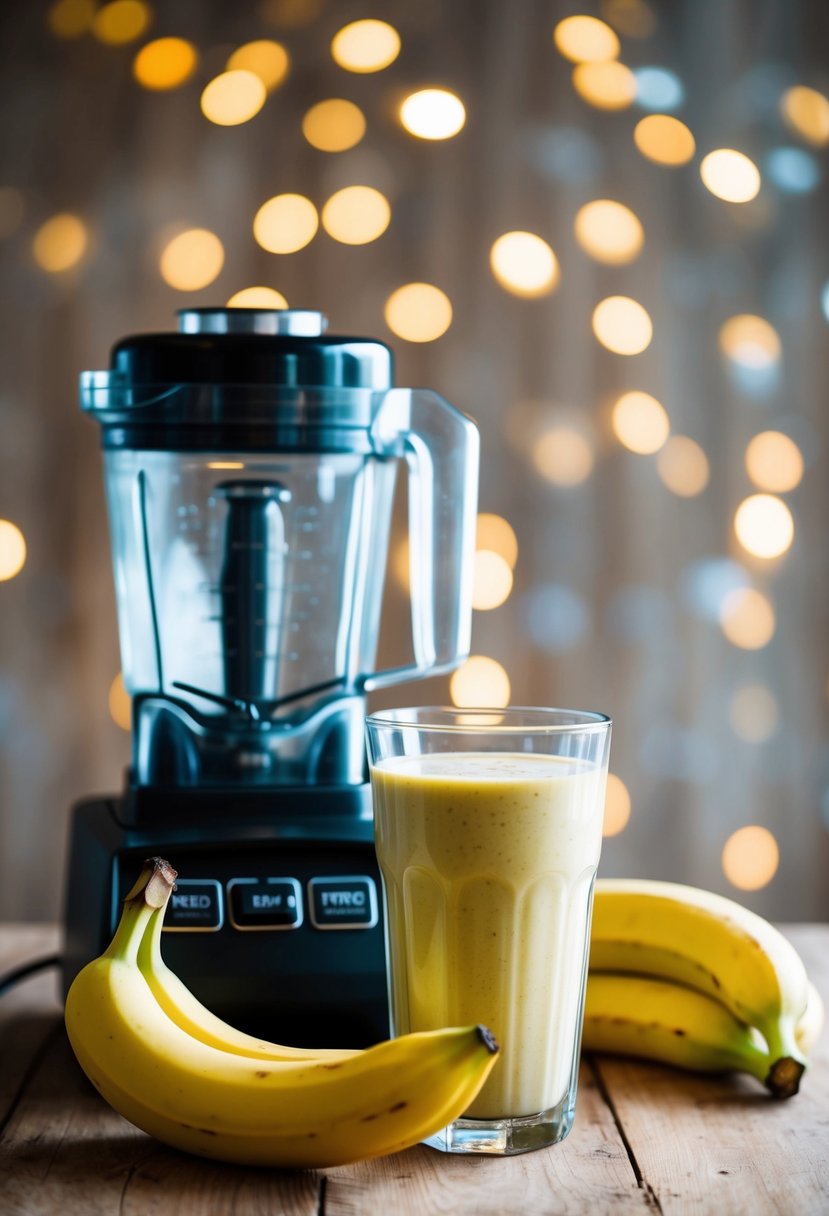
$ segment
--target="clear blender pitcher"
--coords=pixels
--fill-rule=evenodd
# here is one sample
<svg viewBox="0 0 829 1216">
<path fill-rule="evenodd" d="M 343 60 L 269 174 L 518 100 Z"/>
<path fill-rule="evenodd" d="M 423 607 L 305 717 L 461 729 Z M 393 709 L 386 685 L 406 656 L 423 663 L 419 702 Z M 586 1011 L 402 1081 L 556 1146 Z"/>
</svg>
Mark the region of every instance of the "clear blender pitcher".
<svg viewBox="0 0 829 1216">
<path fill-rule="evenodd" d="M 114 348 L 109 371 L 83 373 L 81 406 L 101 423 L 124 680 L 134 705 L 132 782 L 145 787 L 258 787 L 361 784 L 365 781 L 363 729 L 366 690 L 451 669 L 468 653 L 478 465 L 478 433 L 472 422 L 432 391 L 392 387 L 391 352 L 376 340 L 325 335 L 325 319 L 317 312 L 200 309 L 181 312 L 179 332 L 128 337 Z M 401 462 L 408 468 L 408 491 L 412 658 L 392 670 L 376 670 L 376 655 L 395 483 Z"/>
</svg>

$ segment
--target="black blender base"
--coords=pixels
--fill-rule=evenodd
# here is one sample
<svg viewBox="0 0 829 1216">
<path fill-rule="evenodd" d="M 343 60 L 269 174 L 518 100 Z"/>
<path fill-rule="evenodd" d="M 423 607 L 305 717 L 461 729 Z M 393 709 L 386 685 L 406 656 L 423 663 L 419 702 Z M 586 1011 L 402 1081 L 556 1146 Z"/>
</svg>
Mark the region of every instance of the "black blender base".
<svg viewBox="0 0 829 1216">
<path fill-rule="evenodd" d="M 389 1037 L 381 882 L 374 851 L 371 821 L 347 816 L 313 819 L 313 836 L 298 834 L 296 816 L 280 828 L 277 818 L 247 822 L 241 817 L 203 815 L 199 824 L 126 823 L 124 799 L 100 799 L 78 803 L 72 815 L 66 900 L 64 992 L 84 964 L 101 953 L 112 938 L 123 900 L 147 856 L 164 856 L 179 873 L 177 888 L 166 915 L 161 949 L 166 962 L 206 1007 L 233 1026 L 272 1041 L 307 1047 L 364 1047 Z"/>
</svg>

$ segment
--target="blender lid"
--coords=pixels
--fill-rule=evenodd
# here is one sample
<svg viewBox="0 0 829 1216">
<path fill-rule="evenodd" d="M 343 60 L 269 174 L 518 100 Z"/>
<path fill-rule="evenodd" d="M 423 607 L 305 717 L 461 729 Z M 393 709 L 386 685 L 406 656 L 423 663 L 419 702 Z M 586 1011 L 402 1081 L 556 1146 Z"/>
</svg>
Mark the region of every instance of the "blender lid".
<svg viewBox="0 0 829 1216">
<path fill-rule="evenodd" d="M 132 335 L 114 345 L 108 371 L 83 372 L 80 384 L 81 406 L 102 424 L 104 447 L 175 450 L 282 450 L 345 451 L 366 450 L 366 438 L 343 434 L 348 430 L 367 431 L 372 421 L 377 395 L 393 386 L 392 351 L 382 342 L 368 338 L 328 334 L 326 318 L 318 311 L 303 309 L 192 308 L 179 310 L 179 331 Z"/>
</svg>

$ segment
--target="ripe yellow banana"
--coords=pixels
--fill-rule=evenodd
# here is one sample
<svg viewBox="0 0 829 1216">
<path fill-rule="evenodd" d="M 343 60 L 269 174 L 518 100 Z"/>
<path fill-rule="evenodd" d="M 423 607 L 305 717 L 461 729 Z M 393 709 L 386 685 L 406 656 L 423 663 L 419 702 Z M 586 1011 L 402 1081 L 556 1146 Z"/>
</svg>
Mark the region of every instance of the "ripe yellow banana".
<svg viewBox="0 0 829 1216">
<path fill-rule="evenodd" d="M 163 907 L 172 887 L 171 870 L 158 862 L 148 877 L 146 871 L 126 900 L 119 928 L 107 952 L 82 970 L 70 988 L 65 1007 L 69 1039 L 83 1069 L 105 1098 L 126 1118 L 167 1143 L 201 1155 L 247 1164 L 322 1167 L 389 1153 L 419 1142 L 458 1117 L 475 1098 L 497 1058 L 497 1047 L 488 1032 L 477 1026 L 406 1035 L 340 1060 L 270 1061 L 223 1051 L 198 1040 L 174 1023 L 160 1006 L 137 964 L 138 949 L 154 907 Z"/>
<path fill-rule="evenodd" d="M 229 1025 L 208 1010 L 164 962 L 161 953 L 161 935 L 166 905 L 152 911 L 147 928 L 138 948 L 138 966 L 159 1005 L 173 1022 L 197 1040 L 223 1051 L 269 1061 L 311 1060 L 320 1059 L 329 1061 L 346 1058 L 359 1053 L 354 1050 L 296 1048 L 260 1040 Z"/>
<path fill-rule="evenodd" d="M 589 965 L 591 970 L 636 973 L 678 981 L 720 1001 L 740 1021 L 759 1030 L 768 1046 L 771 1063 L 771 1088 L 787 1093 L 795 1093 L 807 1061 L 796 1040 L 795 1027 L 806 1009 L 809 983 L 800 957 L 783 935 L 766 920 L 731 900 L 708 891 L 672 883 L 629 879 L 603 879 L 596 882 Z"/>
</svg>

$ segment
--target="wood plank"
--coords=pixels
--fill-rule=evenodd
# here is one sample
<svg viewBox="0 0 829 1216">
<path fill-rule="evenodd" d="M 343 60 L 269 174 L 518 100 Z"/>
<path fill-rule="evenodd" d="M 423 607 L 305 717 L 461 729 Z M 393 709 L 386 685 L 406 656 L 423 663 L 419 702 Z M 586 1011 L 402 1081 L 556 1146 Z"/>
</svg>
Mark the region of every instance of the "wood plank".
<svg viewBox="0 0 829 1216">
<path fill-rule="evenodd" d="M 55 1019 L 61 1007 L 58 987 L 57 970 L 53 968 L 24 980 L 0 997 L 0 1129 L 8 1119 L 27 1074 L 55 1023 Z M 57 926 L 42 924 L 20 924 L 16 925 L 0 925 L 0 978 L 21 964 L 58 952 L 60 935 Z"/>
<path fill-rule="evenodd" d="M 63 1213 L 81 1213 L 85 1216 L 202 1216 L 317 1216 L 321 1177 L 313 1171 L 279 1171 L 246 1169 L 195 1158 L 166 1147 L 129 1124 L 106 1105 L 78 1068 L 60 1022 L 52 1022 L 57 1031 L 0 1141 L 0 1188 L 3 1216 L 56 1216 Z"/>
<path fill-rule="evenodd" d="M 652 1211 L 648 1196 L 638 1185 L 621 1138 L 588 1066 L 582 1066 L 575 1124 L 569 1138 L 552 1148 L 507 1159 L 446 1155 L 422 1146 L 388 1158 L 327 1171 L 324 1216 L 386 1216 L 412 1216 L 448 1214 L 455 1216 L 498 1216 L 520 1212 L 522 1216 L 556 1216 L 560 1214 L 614 1216 Z"/>
<path fill-rule="evenodd" d="M 829 1033 L 823 1032 L 797 1097 L 776 1103 L 751 1078 L 705 1078 L 661 1067 L 601 1057 L 597 1066 L 630 1144 L 633 1157 L 665 1216 L 727 1211 L 728 1216 L 757 1216 L 772 1212 L 785 1216 L 825 1216 L 829 1209 Z M 784 930 L 800 952 L 811 977 L 829 1008 L 829 953 L 826 926 L 790 926 Z"/>
</svg>

